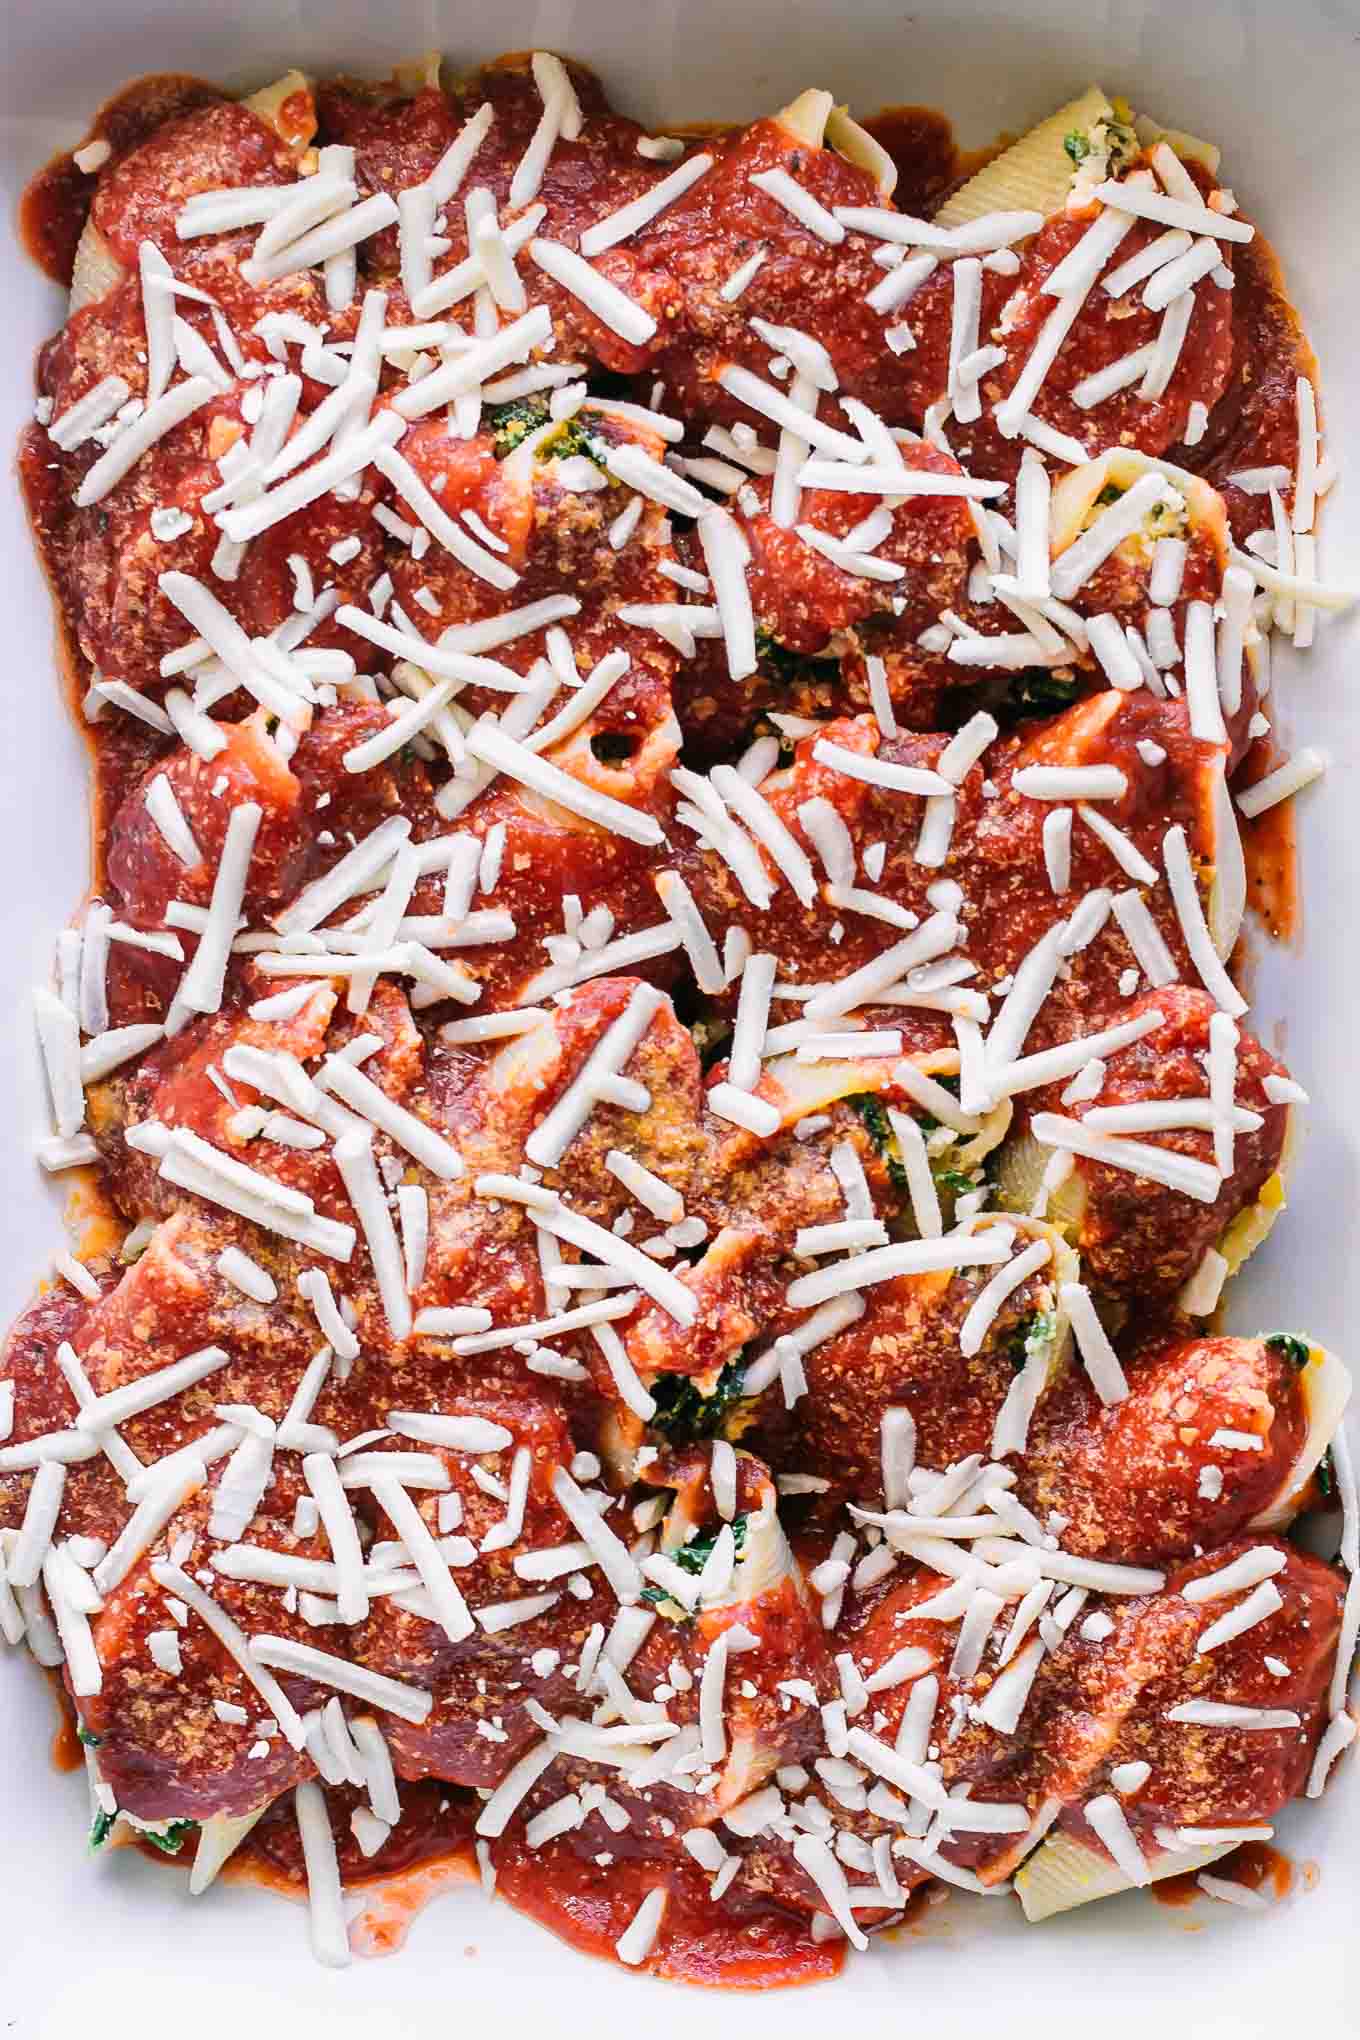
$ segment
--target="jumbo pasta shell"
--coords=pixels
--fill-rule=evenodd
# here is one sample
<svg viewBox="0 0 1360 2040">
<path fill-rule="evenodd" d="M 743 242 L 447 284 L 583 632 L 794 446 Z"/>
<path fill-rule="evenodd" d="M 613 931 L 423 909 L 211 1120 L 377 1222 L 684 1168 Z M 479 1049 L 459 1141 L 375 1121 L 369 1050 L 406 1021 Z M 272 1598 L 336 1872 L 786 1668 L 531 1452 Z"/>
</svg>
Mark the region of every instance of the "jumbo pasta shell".
<svg viewBox="0 0 1360 2040">
<path fill-rule="evenodd" d="M 274 130 L 290 149 L 299 154 L 309 146 L 316 133 L 317 120 L 311 82 L 303 72 L 293 68 L 241 102 Z"/>
<path fill-rule="evenodd" d="M 1033 1209 L 1045 1170 L 1055 1151 L 1042 1145 L 1028 1133 L 1022 1133 L 1003 1144 L 997 1163 L 997 1200 L 1008 1213 L 1028 1213 Z M 1074 1168 L 1063 1183 L 1048 1198 L 1046 1219 L 1068 1239 L 1079 1234 L 1085 1213 L 1088 1192 L 1081 1170 Z"/>
<path fill-rule="evenodd" d="M 1078 169 L 1064 147 L 1067 136 L 1075 131 L 1083 134 L 1098 123 L 1113 118 L 1114 108 L 1101 88 L 1094 85 L 1039 123 L 967 181 L 940 207 L 935 223 L 951 228 L 996 211 L 1036 211 L 1046 217 L 1064 209 Z"/>
<path fill-rule="evenodd" d="M 1228 759 L 1225 753 L 1212 769 L 1209 817 L 1213 841 L 1213 871 L 1206 902 L 1206 918 L 1214 948 L 1221 961 L 1227 962 L 1237 941 L 1246 909 L 1247 881 L 1245 858 L 1235 810 L 1227 783 Z"/>
<path fill-rule="evenodd" d="M 808 148 L 821 149 L 828 123 L 834 109 L 834 97 L 829 91 L 809 87 L 774 116 L 775 122 Z"/>
<path fill-rule="evenodd" d="M 1309 1358 L 1299 1377 L 1308 1417 L 1308 1429 L 1298 1456 L 1282 1483 L 1276 1499 L 1254 1518 L 1249 1528 L 1264 1530 L 1286 1527 L 1297 1512 L 1298 1498 L 1316 1472 L 1343 1421 L 1352 1391 L 1350 1371 L 1336 1355 L 1319 1345 L 1310 1345 Z"/>
<path fill-rule="evenodd" d="M 1149 472 L 1161 473 L 1184 500 L 1183 529 L 1209 540 L 1222 572 L 1230 562 L 1230 548 L 1225 505 L 1217 490 L 1205 480 L 1174 464 L 1129 448 L 1114 448 L 1064 474 L 1053 488 L 1050 509 L 1050 552 L 1055 560 L 1070 547 L 1097 512 L 1099 496 L 1111 485 L 1125 492 Z M 1156 538 L 1175 535 L 1164 517 L 1146 520 L 1144 529 L 1123 542 L 1119 550 L 1141 546 L 1149 558 Z"/>
<path fill-rule="evenodd" d="M 844 106 L 835 106 L 827 118 L 824 131 L 826 144 L 847 161 L 869 173 L 884 198 L 890 197 L 896 186 L 898 175 L 897 167 L 885 148 L 865 129 L 852 119 Z"/>
<path fill-rule="evenodd" d="M 261 1818 L 267 1807 L 262 1806 L 252 1812 L 239 1816 L 216 1815 L 204 1819 L 200 1825 L 200 1836 L 189 1879 L 190 1895 L 200 1895 L 214 1882 L 222 1867 Z"/>
<path fill-rule="evenodd" d="M 73 267 L 69 306 L 71 314 L 106 297 L 123 282 L 129 272 L 117 259 L 107 241 L 90 217 L 86 222 L 76 249 Z"/>
<path fill-rule="evenodd" d="M 271 127 L 295 154 L 300 156 L 310 143 L 317 125 L 310 80 L 297 69 L 288 71 L 267 86 L 248 96 L 241 102 Z M 71 314 L 109 295 L 130 273 L 114 254 L 106 239 L 90 217 L 86 221 L 74 258 L 69 308 Z"/>
<path fill-rule="evenodd" d="M 437 49 L 429 49 L 410 59 L 404 60 L 394 66 L 392 75 L 394 84 L 404 96 L 414 97 L 423 89 L 439 89 L 443 54 Z"/>
<path fill-rule="evenodd" d="M 1138 114 L 1133 123 L 1139 142 L 1147 149 L 1159 142 L 1166 142 L 1183 161 L 1200 163 L 1213 177 L 1217 177 L 1222 153 L 1217 145 L 1183 131 L 1163 127 L 1150 115 Z"/>
<path fill-rule="evenodd" d="M 1050 1835 L 1014 1878 L 1015 1888 L 1027 1920 L 1032 1925 L 1063 1911 L 1136 1888 L 1109 1856 L 1067 1834 Z M 1238 1844 L 1231 1842 L 1203 1846 L 1197 1849 L 1164 1853 L 1148 1862 L 1150 1881 L 1196 1872 L 1226 1855 Z"/>
</svg>

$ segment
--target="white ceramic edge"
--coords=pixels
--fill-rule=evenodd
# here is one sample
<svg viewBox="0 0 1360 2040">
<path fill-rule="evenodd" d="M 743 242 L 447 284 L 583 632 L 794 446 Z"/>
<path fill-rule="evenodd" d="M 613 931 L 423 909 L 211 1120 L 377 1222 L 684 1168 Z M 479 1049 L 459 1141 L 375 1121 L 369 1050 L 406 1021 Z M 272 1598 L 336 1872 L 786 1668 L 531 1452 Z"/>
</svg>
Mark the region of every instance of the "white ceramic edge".
<svg viewBox="0 0 1360 2040">
<path fill-rule="evenodd" d="M 832 1986 L 758 1998 L 693 1996 L 587 1962 L 469 1888 L 450 1893 L 419 1919 L 402 1956 L 335 1975 L 310 1964 L 301 1915 L 260 1894 L 232 1889 L 192 1904 L 178 1879 L 129 1856 L 93 1861 L 83 1853 L 84 1785 L 47 1767 L 52 1704 L 28 1664 L 0 1663 L 5 1752 L 0 1778 L 0 2019 L 24 2040 L 190 2021 L 197 2036 L 389 2034 L 423 2021 L 559 2035 L 699 2017 L 718 2040 L 753 2029 L 801 2040 L 836 2019 L 898 2020 L 937 2035 L 1002 2024 L 1014 2040 L 1163 2032 L 1209 2040 L 1276 2034 L 1292 2017 L 1351 2031 L 1357 1987 L 1353 1895 L 1360 1881 L 1357 1766 L 1321 1804 L 1292 1809 L 1281 1826 L 1286 1848 L 1321 1867 L 1318 1887 L 1269 1917 L 1201 1904 L 1188 1914 L 1125 1898 L 1028 1931 L 1012 1906 L 950 1901 L 925 1932 L 879 1948 Z M 289 65 L 380 70 L 400 55 L 438 44 L 460 65 L 511 47 L 554 46 L 595 63 L 619 104 L 645 118 L 747 117 L 822 83 L 859 109 L 920 99 L 948 110 L 966 142 L 1021 128 L 1094 76 L 1172 122 L 1219 139 L 1236 189 L 1275 241 L 1320 357 L 1329 439 L 1344 477 L 1325 513 L 1324 557 L 1335 578 L 1360 576 L 1360 380 L 1353 373 L 1360 289 L 1352 264 L 1360 171 L 1360 17 L 1349 0 L 1121 0 L 1121 4 L 944 0 L 900 10 L 888 0 L 744 0 L 503 3 L 492 25 L 466 6 L 391 0 L 371 13 L 362 1 L 50 0 L 6 3 L 6 72 L 0 83 L 0 171 L 10 210 L 31 169 L 77 136 L 97 101 L 141 70 L 178 68 L 248 86 Z M 1355 620 L 1325 627 L 1309 659 L 1282 659 L 1275 719 L 1288 741 L 1321 743 L 1334 765 L 1302 813 L 1305 904 L 1300 942 L 1260 956 L 1253 1023 L 1327 1108 L 1313 1110 L 1292 1209 L 1233 1294 L 1231 1322 L 1244 1328 L 1302 1327 L 1345 1353 L 1360 1301 L 1354 1246 L 1360 1099 L 1352 1079 L 1360 975 L 1350 924 L 1360 906 L 1360 711 L 1351 674 L 1360 641 Z M 83 753 L 53 686 L 51 617 L 13 490 L 0 492 L 0 581 L 8 672 L 0 725 L 0 839 L 7 878 L 0 963 L 0 1151 L 11 1190 L 0 1312 L 8 1322 L 60 1239 L 59 1202 L 26 1156 L 43 1114 L 25 996 L 87 880 Z M 60 301 L 4 239 L 5 375 L 0 381 L 0 445 L 11 449 L 27 411 L 31 351 L 60 319 Z"/>
</svg>

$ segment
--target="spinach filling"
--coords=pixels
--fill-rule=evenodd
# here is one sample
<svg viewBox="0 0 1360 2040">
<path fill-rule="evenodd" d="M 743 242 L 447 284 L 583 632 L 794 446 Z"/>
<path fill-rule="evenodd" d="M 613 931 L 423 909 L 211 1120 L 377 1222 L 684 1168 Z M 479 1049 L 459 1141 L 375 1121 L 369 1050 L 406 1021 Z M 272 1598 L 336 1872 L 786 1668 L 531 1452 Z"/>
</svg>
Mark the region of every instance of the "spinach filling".
<svg viewBox="0 0 1360 2040">
<path fill-rule="evenodd" d="M 609 446 L 598 434 L 591 432 L 579 416 L 563 422 L 560 428 L 538 450 L 538 458 L 560 460 L 575 457 L 584 457 L 605 472 Z"/>
<path fill-rule="evenodd" d="M 958 714 L 964 721 L 980 710 L 990 713 L 1001 728 L 1008 730 L 1025 721 L 1056 716 L 1071 706 L 1081 695 L 1081 684 L 1078 678 L 1061 676 L 1047 668 L 1030 668 L 1015 674 L 1003 681 L 989 680 L 970 688 L 956 690 L 951 725 Z"/>
<path fill-rule="evenodd" d="M 697 1576 L 703 1569 L 714 1549 L 720 1532 L 716 1530 L 701 1536 L 697 1536 L 671 1554 L 674 1561 L 682 1570 Z M 744 1513 L 734 1518 L 731 1525 L 736 1553 L 740 1557 L 745 1543 L 748 1518 Z"/>
<path fill-rule="evenodd" d="M 516 399 L 494 407 L 487 414 L 487 429 L 492 436 L 495 459 L 502 460 L 533 432 L 548 421 L 549 411 L 547 398 L 535 395 Z"/>
<path fill-rule="evenodd" d="M 886 1164 L 890 1185 L 904 1197 L 909 1195 L 908 1177 L 900 1158 L 886 1108 L 878 1095 L 871 1093 L 852 1094 L 844 1100 L 860 1117 L 873 1145 Z M 950 1167 L 947 1158 L 931 1156 L 930 1160 L 932 1175 L 938 1188 L 954 1196 L 965 1194 L 977 1186 L 975 1175 Z M 941 1123 L 926 1113 L 917 1120 L 927 1138 Z M 939 1080 L 948 1088 L 957 1091 L 957 1078 L 947 1077 Z"/>
<path fill-rule="evenodd" d="M 682 1571 L 696 1576 L 701 1573 L 715 1547 L 720 1531 L 716 1530 L 695 1537 L 688 1543 L 667 1554 Z M 683 1610 L 662 1585 L 648 1584 L 642 1588 L 641 1599 L 671 1615 L 673 1619 L 690 1619 L 691 1611 Z M 731 1525 L 736 1553 L 740 1558 L 746 1541 L 747 1515 L 736 1516 Z"/>
<path fill-rule="evenodd" d="M 140 1830 L 142 1838 L 164 1854 L 177 1855 L 188 1838 L 197 1831 L 198 1824 L 187 1819 L 173 1821 L 163 1830 Z"/>
<path fill-rule="evenodd" d="M 874 1147 L 886 1163 L 890 1184 L 903 1195 L 908 1195 L 908 1181 L 905 1169 L 897 1155 L 895 1142 L 887 1112 L 880 1098 L 871 1092 L 851 1095 L 845 1101 L 860 1117 Z"/>
<path fill-rule="evenodd" d="M 1038 1310 L 1019 1322 L 1006 1342 L 1006 1353 L 1014 1370 L 1019 1373 L 1030 1360 L 1039 1358 L 1047 1348 L 1051 1348 L 1057 1332 L 1058 1321 L 1056 1312 L 1049 1310 Z"/>
<path fill-rule="evenodd" d="M 1030 669 L 1019 674 L 1009 683 L 1004 707 L 1009 720 L 1020 720 L 1055 715 L 1070 707 L 1077 697 L 1079 683 L 1074 679 L 1061 678 L 1044 669 Z"/>
<path fill-rule="evenodd" d="M 838 659 L 796 652 L 780 644 L 766 628 L 758 625 L 755 634 L 758 672 L 765 678 L 786 687 L 801 684 L 810 686 L 835 682 L 839 677 L 840 668 Z"/>
<path fill-rule="evenodd" d="M 138 1827 L 134 1829 L 138 1837 L 166 1855 L 178 1855 L 187 1839 L 198 1832 L 198 1822 L 186 1819 L 169 1821 L 162 1828 Z M 103 1845 L 114 1827 L 117 1816 L 100 1808 L 94 1814 L 89 1835 L 89 1847 L 96 1850 Z M 82 1740 L 97 1742 L 99 1738 L 86 1738 L 82 1736 Z"/>
<path fill-rule="evenodd" d="M 746 1370 L 744 1360 L 739 1357 L 724 1365 L 711 1392 L 704 1396 L 691 1377 L 677 1374 L 663 1376 L 651 1384 L 651 1391 L 657 1407 L 650 1424 L 675 1446 L 720 1435 L 725 1421 L 732 1408 L 742 1397 Z"/>
<path fill-rule="evenodd" d="M 491 434 L 495 458 L 502 461 L 527 438 L 548 422 L 550 414 L 547 398 L 539 394 L 510 401 L 488 410 L 486 428 Z M 591 431 L 579 416 L 565 421 L 537 451 L 541 459 L 562 459 L 583 455 L 603 470 L 608 450 L 607 442 Z"/>
</svg>

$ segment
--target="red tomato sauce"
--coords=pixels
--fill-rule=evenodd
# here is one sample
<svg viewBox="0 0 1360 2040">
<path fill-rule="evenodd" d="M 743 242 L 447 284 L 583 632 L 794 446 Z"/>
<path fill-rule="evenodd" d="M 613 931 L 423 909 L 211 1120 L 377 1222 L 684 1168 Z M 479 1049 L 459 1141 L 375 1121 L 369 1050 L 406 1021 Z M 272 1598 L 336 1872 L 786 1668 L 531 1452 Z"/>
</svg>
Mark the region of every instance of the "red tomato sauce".
<svg viewBox="0 0 1360 2040">
<path fill-rule="evenodd" d="M 647 1965 L 649 1972 L 676 1981 L 727 1988 L 761 1990 L 811 1982 L 836 1974 L 844 1961 L 845 1942 L 812 1943 L 805 1920 L 773 1910 L 737 1912 L 731 1903 L 712 1905 L 702 1875 L 682 1864 L 623 1859 L 603 1866 L 581 1858 L 563 1841 L 535 1851 L 516 1841 L 498 1860 L 498 1886 L 514 1905 L 581 1952 L 616 1961 L 615 1945 L 649 1891 L 664 1882 L 668 1890 L 664 1939 Z"/>
<path fill-rule="evenodd" d="M 29 182 L 21 199 L 19 222 L 20 235 L 29 255 L 52 281 L 69 287 L 75 253 L 98 182 L 98 172 L 82 172 L 72 151 L 61 152 Z M 225 96 L 218 88 L 184 73 L 151 74 L 127 85 L 102 106 L 92 122 L 86 142 L 106 140 L 113 154 L 107 163 L 128 153 L 168 120 L 202 106 L 219 103 Z"/>
<path fill-rule="evenodd" d="M 1278 941 L 1287 942 L 1297 938 L 1301 928 L 1295 812 L 1292 801 L 1282 801 L 1253 818 L 1241 817 L 1240 829 L 1247 873 L 1248 903 L 1259 923 Z M 1284 761 L 1269 738 L 1256 741 L 1243 763 L 1239 786 L 1248 787 Z"/>
</svg>

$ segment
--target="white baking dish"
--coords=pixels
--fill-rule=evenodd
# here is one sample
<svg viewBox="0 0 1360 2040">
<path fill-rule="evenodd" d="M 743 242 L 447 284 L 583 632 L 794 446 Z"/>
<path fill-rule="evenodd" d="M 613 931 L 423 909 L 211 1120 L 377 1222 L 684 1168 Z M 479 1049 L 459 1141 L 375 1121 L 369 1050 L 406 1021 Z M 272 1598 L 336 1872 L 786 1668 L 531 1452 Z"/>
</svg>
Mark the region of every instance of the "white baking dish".
<svg viewBox="0 0 1360 2040">
<path fill-rule="evenodd" d="M 1014 2040 L 1146 2034 L 1249 2040 L 1305 2017 L 1315 2030 L 1354 2031 L 1360 1981 L 1354 1909 L 1360 1878 L 1360 1763 L 1352 1756 L 1323 1804 L 1294 1808 L 1281 1824 L 1284 1848 L 1321 1869 L 1316 1888 L 1265 1915 L 1209 1904 L 1171 1912 L 1136 1894 L 1027 1929 L 1010 1903 L 951 1899 L 921 1928 L 851 1963 L 840 1982 L 763 2000 L 695 1996 L 585 1960 L 469 1887 L 457 1887 L 418 1919 L 403 1956 L 332 1973 L 311 1963 L 302 1914 L 239 1886 L 190 1902 L 182 1879 L 134 1856 L 87 1857 L 84 1783 L 48 1767 L 53 1702 L 27 1662 L 1 1662 L 0 2021 L 23 2040 L 182 2025 L 200 2039 L 428 2030 L 572 2033 L 698 2018 L 715 2040 L 757 2027 L 796 2040 L 833 2024 L 939 2033 L 1003 2031 Z M 644 119 L 747 118 L 822 84 L 861 110 L 914 99 L 945 108 L 967 142 L 1022 128 L 1094 77 L 1170 122 L 1220 140 L 1231 183 L 1277 245 L 1321 362 L 1328 439 L 1344 474 L 1325 511 L 1324 556 L 1329 580 L 1360 579 L 1360 279 L 1353 262 L 1360 190 L 1360 21 L 1353 0 L 1049 0 L 924 0 L 907 10 L 887 0 L 654 0 L 505 0 L 493 13 L 439 0 L 230 0 L 6 0 L 7 63 L 0 85 L 0 166 L 11 207 L 25 178 L 52 152 L 79 139 L 94 105 L 137 72 L 178 68 L 248 87 L 288 66 L 385 70 L 395 58 L 439 43 L 459 66 L 513 47 L 555 46 L 597 66 L 619 105 Z M 1307 660 L 1281 658 L 1275 714 L 1286 740 L 1323 745 L 1333 773 L 1303 800 L 1304 934 L 1290 951 L 1260 949 L 1254 1024 L 1289 1060 L 1316 1100 L 1291 1212 L 1232 1293 L 1232 1322 L 1244 1329 L 1301 1328 L 1355 1360 L 1360 1274 L 1355 1252 L 1360 1096 L 1354 1077 L 1360 974 L 1352 923 L 1360 909 L 1360 629 L 1353 618 L 1325 625 Z M 0 582 L 6 662 L 0 766 L 0 842 L 7 881 L 0 963 L 0 1156 L 11 1187 L 0 1313 L 11 1318 L 60 1238 L 59 1208 L 27 1158 L 42 1104 L 25 994 L 86 880 L 84 757 L 54 683 L 52 619 L 13 489 L 0 492 Z M 60 298 L 5 236 L 0 251 L 5 311 L 0 443 L 12 448 L 28 407 L 32 350 L 60 320 Z"/>
</svg>

